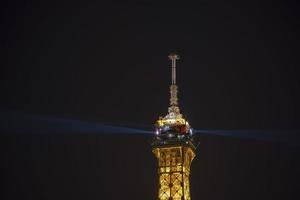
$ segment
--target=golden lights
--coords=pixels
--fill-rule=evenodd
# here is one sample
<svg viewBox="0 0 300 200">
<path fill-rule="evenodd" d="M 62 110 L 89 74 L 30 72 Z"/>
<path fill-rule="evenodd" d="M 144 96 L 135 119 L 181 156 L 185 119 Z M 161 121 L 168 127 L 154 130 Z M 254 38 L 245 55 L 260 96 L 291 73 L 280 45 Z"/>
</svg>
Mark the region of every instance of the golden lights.
<svg viewBox="0 0 300 200">
<path fill-rule="evenodd" d="M 156 156 L 158 160 L 158 169 L 159 181 L 158 200 L 167 200 L 171 199 L 176 200 L 191 200 L 190 193 L 189 184 L 190 166 L 192 161 L 195 156 L 195 154 L 191 147 L 187 146 L 171 146 L 169 147 L 154 147 L 153 152 Z"/>
</svg>

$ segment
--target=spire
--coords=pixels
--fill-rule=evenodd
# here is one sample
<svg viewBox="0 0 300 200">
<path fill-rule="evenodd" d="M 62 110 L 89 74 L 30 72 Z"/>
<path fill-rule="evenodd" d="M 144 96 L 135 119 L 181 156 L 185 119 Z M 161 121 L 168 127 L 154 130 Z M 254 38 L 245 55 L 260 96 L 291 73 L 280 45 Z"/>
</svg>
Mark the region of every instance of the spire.
<svg viewBox="0 0 300 200">
<path fill-rule="evenodd" d="M 178 99 L 177 95 L 178 91 L 177 92 L 176 77 L 176 60 L 180 59 L 179 58 L 179 56 L 177 54 L 173 53 L 172 52 L 169 56 L 169 58 L 172 62 L 172 80 L 170 88 L 170 106 L 177 106 L 178 104 Z"/>
<path fill-rule="evenodd" d="M 176 60 L 179 60 L 179 56 L 177 54 L 173 53 L 172 53 L 168 56 L 169 58 L 172 62 L 172 85 L 176 85 Z"/>
<path fill-rule="evenodd" d="M 179 56 L 174 53 L 173 53 L 168 56 L 172 63 L 171 70 L 172 68 L 172 81 L 170 87 L 170 105 L 168 108 L 168 114 L 164 117 L 160 117 L 157 121 L 156 126 L 158 127 L 157 131 L 158 135 L 166 133 L 170 130 L 172 129 L 176 134 L 186 134 L 190 133 L 190 126 L 188 122 L 184 118 L 180 112 L 180 110 L 178 104 L 178 98 L 177 96 L 178 92 L 178 88 L 176 84 L 176 62 L 179 58 Z"/>
</svg>

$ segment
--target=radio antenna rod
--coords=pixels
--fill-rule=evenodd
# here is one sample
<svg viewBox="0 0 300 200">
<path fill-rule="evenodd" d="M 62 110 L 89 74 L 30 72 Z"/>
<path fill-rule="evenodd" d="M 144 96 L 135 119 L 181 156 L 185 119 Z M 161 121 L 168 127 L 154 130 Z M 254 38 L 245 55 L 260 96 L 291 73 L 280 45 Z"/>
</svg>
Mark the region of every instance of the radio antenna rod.
<svg viewBox="0 0 300 200">
<path fill-rule="evenodd" d="M 170 87 L 170 106 L 177 106 L 178 104 L 177 90 L 176 79 L 176 60 L 180 59 L 179 58 L 179 56 L 177 54 L 173 53 L 169 55 L 169 58 L 172 62 L 172 83 Z"/>
<path fill-rule="evenodd" d="M 176 85 L 176 60 L 180 59 L 179 58 L 179 56 L 173 53 L 169 55 L 169 58 L 172 62 L 172 85 Z"/>
</svg>

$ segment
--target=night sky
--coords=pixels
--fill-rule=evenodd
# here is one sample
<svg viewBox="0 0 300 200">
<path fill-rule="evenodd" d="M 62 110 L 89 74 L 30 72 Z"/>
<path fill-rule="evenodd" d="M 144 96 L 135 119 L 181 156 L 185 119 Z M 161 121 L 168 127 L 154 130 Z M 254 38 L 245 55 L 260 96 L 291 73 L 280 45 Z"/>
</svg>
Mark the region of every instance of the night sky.
<svg viewBox="0 0 300 200">
<path fill-rule="evenodd" d="M 167 2 L 139 1 L 128 3 L 105 3 L 101 1 L 17 1 L 1 2 L 1 32 L 0 111 L 17 112 L 100 123 L 121 124 L 143 127 L 151 127 L 159 116 L 166 114 L 169 102 L 169 85 L 172 77 L 168 54 L 175 51 L 181 57 L 177 65 L 180 108 L 195 129 L 240 130 L 292 130 L 300 129 L 300 100 L 299 37 L 300 5 L 295 1 L 203 1 L 192 3 L 171 1 Z M 7 133 L 2 131 L 0 137 L 0 163 L 2 190 L 0 199 L 47 200 L 140 199 L 151 200 L 156 199 L 157 191 L 156 160 L 151 151 L 151 136 L 142 134 L 70 134 L 66 132 L 56 133 Z M 278 199 L 299 199 L 300 157 L 300 146 L 250 139 L 216 136 L 195 136 L 200 143 L 196 158 L 192 164 L 191 193 L 193 200 Z"/>
</svg>

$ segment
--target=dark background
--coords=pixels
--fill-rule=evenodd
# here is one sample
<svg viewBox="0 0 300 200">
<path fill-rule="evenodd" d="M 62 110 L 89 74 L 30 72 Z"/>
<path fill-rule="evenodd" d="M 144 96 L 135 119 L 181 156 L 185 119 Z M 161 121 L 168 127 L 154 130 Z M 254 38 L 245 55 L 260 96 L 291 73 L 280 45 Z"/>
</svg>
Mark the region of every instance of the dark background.
<svg viewBox="0 0 300 200">
<path fill-rule="evenodd" d="M 0 109 L 8 111 L 18 111 L 56 117 L 73 118 L 96 122 L 123 123 L 141 125 L 150 125 L 161 115 L 167 113 L 170 76 L 170 63 L 167 57 L 170 52 L 177 52 L 181 57 L 178 66 L 179 101 L 182 111 L 188 118 L 192 126 L 198 129 L 300 129 L 299 60 L 299 5 L 294 1 L 243 1 L 239 2 L 201 1 L 197 3 L 175 2 L 138 2 L 109 4 L 99 1 L 76 1 L 10 1 L 1 3 L 1 88 Z M 140 135 L 54 134 L 31 134 L 23 135 L 2 133 L 0 141 L 1 155 L 1 179 L 3 186 L 0 199 L 155 199 L 157 191 L 156 162 L 150 146 L 151 137 Z M 298 186 L 300 153 L 299 146 L 260 141 L 212 136 L 196 137 L 201 143 L 197 150 L 197 156 L 192 166 L 191 191 L 193 199 L 297 199 L 300 195 Z"/>
</svg>

